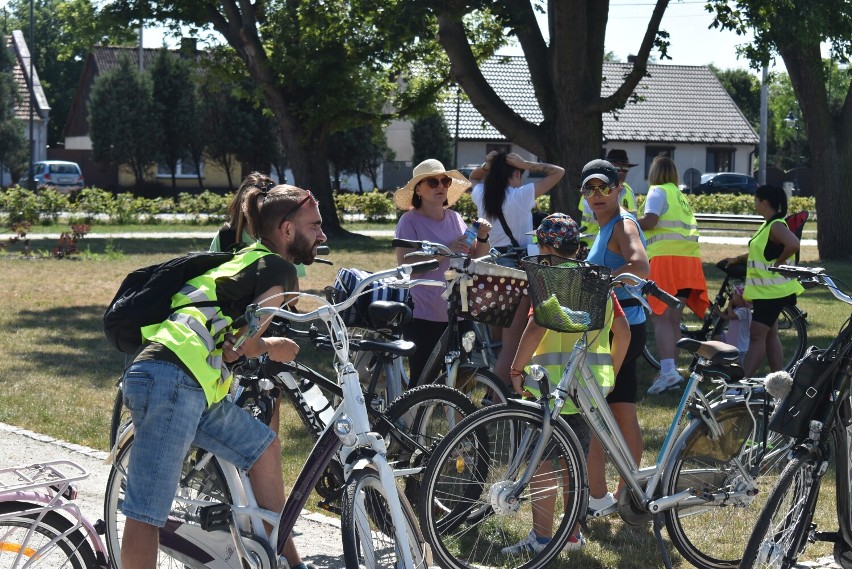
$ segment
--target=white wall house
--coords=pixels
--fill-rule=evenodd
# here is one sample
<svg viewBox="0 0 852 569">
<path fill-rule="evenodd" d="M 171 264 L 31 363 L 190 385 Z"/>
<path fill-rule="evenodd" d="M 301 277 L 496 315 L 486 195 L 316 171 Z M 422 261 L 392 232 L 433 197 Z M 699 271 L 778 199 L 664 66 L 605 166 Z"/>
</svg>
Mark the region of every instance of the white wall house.
<svg viewBox="0 0 852 569">
<path fill-rule="evenodd" d="M 738 172 L 750 175 L 758 138 L 754 130 L 708 67 L 650 64 L 647 76 L 640 81 L 635 92 L 639 99 L 637 103 L 628 103 L 624 109 L 603 115 L 603 147 L 600 156 L 588 156 L 589 160 L 604 156 L 609 149 L 618 148 L 626 150 L 630 160 L 638 165 L 630 170 L 627 181 L 637 193 L 647 193 L 647 171 L 652 159 L 661 153 L 673 157 L 683 182 L 689 184 L 690 175 L 722 171 Z M 439 105 L 453 140 L 458 131 L 457 167 L 481 163 L 489 150 L 505 148 L 531 160 L 537 159 L 530 152 L 513 144 L 485 120 L 467 99 L 450 97 Z M 524 57 L 501 57 L 491 58 L 482 65 L 483 75 L 499 96 L 521 116 L 537 124 L 543 119 L 530 87 L 529 73 Z M 388 144 L 396 153 L 397 167 L 406 174 L 398 186 L 410 177 L 412 149 L 409 135 L 405 138 L 403 124 L 410 130 L 410 123 L 401 122 L 388 131 Z M 607 96 L 619 85 L 631 66 L 627 64 L 604 63 L 602 95 Z"/>
</svg>

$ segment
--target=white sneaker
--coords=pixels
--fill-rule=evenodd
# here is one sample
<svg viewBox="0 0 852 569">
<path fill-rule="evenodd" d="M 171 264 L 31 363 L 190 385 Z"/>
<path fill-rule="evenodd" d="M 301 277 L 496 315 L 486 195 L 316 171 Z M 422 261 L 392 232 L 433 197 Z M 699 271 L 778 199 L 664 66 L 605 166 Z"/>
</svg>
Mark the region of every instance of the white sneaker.
<svg viewBox="0 0 852 569">
<path fill-rule="evenodd" d="M 585 545 L 586 541 L 584 537 L 580 531 L 576 535 L 572 535 L 567 541 L 563 549 L 564 550 L 574 551 L 582 549 Z"/>
<path fill-rule="evenodd" d="M 587 519 L 605 516 L 615 511 L 617 505 L 617 501 L 612 492 L 607 492 L 602 498 L 594 498 L 590 494 L 587 512 Z"/>
<path fill-rule="evenodd" d="M 549 540 L 545 543 L 540 543 L 534 529 L 529 531 L 528 536 L 516 544 L 502 549 L 501 550 L 502 555 L 517 555 L 523 553 L 539 553 L 549 544 Z"/>
<path fill-rule="evenodd" d="M 654 381 L 647 391 L 647 393 L 652 395 L 661 393 L 666 390 L 676 386 L 683 381 L 683 377 L 678 372 L 673 372 L 666 374 L 659 372 Z"/>
</svg>

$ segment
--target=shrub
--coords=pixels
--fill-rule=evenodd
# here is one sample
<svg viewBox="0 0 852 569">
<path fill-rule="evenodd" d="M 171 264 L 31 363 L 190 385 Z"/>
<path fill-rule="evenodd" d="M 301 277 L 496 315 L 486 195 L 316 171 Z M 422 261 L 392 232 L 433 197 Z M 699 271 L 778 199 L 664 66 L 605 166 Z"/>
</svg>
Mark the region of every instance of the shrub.
<svg viewBox="0 0 852 569">
<path fill-rule="evenodd" d="M 19 186 L 13 186 L 2 193 L 3 197 L 2 207 L 7 214 L 7 224 L 18 224 L 23 223 L 34 224 L 38 222 L 40 218 L 40 199 L 34 192 L 25 189 Z"/>
<path fill-rule="evenodd" d="M 360 211 L 365 215 L 368 221 L 373 221 L 384 220 L 389 216 L 393 215 L 396 210 L 395 204 L 384 192 L 380 192 L 377 188 L 372 191 L 361 195 L 357 197 Z"/>
</svg>

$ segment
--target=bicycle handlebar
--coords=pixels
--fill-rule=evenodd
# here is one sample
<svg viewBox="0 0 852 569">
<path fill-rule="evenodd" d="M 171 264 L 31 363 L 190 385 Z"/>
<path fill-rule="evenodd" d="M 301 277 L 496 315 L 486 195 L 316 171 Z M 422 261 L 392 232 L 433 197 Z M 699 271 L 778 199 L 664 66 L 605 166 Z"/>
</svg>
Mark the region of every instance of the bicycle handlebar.
<svg viewBox="0 0 852 569">
<path fill-rule="evenodd" d="M 669 306 L 678 310 L 684 305 L 679 299 L 660 289 L 654 281 L 643 279 L 631 273 L 622 273 L 612 278 L 613 284 L 620 284 L 632 297 L 637 299 L 649 308 L 643 296 L 648 295 L 653 296 Z M 625 281 L 633 281 L 635 285 L 628 285 Z"/>
<path fill-rule="evenodd" d="M 798 280 L 807 288 L 819 285 L 826 286 L 835 298 L 847 304 L 852 305 L 852 297 L 842 292 L 822 267 L 804 267 L 792 265 L 782 265 L 777 267 L 769 267 L 769 271 L 778 273 L 786 277 Z"/>
<path fill-rule="evenodd" d="M 395 268 L 367 275 L 355 288 L 348 298 L 337 304 L 328 304 L 306 313 L 295 313 L 279 307 L 262 307 L 257 304 L 251 304 L 247 307 L 244 317 L 249 329 L 238 340 L 235 344 L 234 349 L 238 348 L 245 340 L 257 334 L 261 327 L 260 317 L 268 315 L 281 317 L 292 322 L 307 322 L 318 319 L 323 319 L 340 312 L 353 305 L 364 291 L 375 282 L 387 279 L 400 279 L 407 287 L 411 284 L 430 284 L 434 281 L 424 280 L 411 281 L 407 278 L 413 274 L 419 274 L 437 269 L 439 265 L 438 260 L 428 260 L 423 262 L 401 265 Z M 388 283 L 391 287 L 394 283 Z"/>
</svg>

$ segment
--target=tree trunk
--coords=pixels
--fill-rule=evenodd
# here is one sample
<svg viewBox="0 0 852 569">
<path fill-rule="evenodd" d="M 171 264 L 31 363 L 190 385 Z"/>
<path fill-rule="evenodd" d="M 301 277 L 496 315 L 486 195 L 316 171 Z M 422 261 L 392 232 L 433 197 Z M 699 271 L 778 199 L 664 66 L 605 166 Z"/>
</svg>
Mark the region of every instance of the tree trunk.
<svg viewBox="0 0 852 569">
<path fill-rule="evenodd" d="M 329 177 L 327 156 L 325 150 L 325 140 L 312 144 L 294 144 L 286 143 L 287 154 L 294 177 L 294 184 L 298 187 L 311 191 L 319 202 L 319 209 L 323 219 L 323 231 L 330 235 L 339 234 L 342 228 L 338 219 Z M 286 131 L 288 129 L 282 128 L 285 137 L 289 139 L 297 138 Z"/>
<path fill-rule="evenodd" d="M 848 166 L 852 158 L 852 145 L 845 143 L 843 151 L 832 148 L 821 153 L 812 155 L 814 192 L 817 217 L 817 242 L 820 259 L 848 259 L 852 254 L 852 234 L 848 229 L 849 221 L 852 217 L 852 204 L 848 189 Z"/>
<path fill-rule="evenodd" d="M 583 166 L 590 161 L 601 156 L 601 117 L 599 113 L 562 112 L 558 114 L 561 124 L 555 126 L 543 142 L 547 154 L 543 159 L 548 162 L 562 166 L 566 172 L 559 184 L 551 190 L 551 212 L 560 212 L 568 214 L 579 223 L 581 218 L 579 211 L 581 175 Z"/>
</svg>

